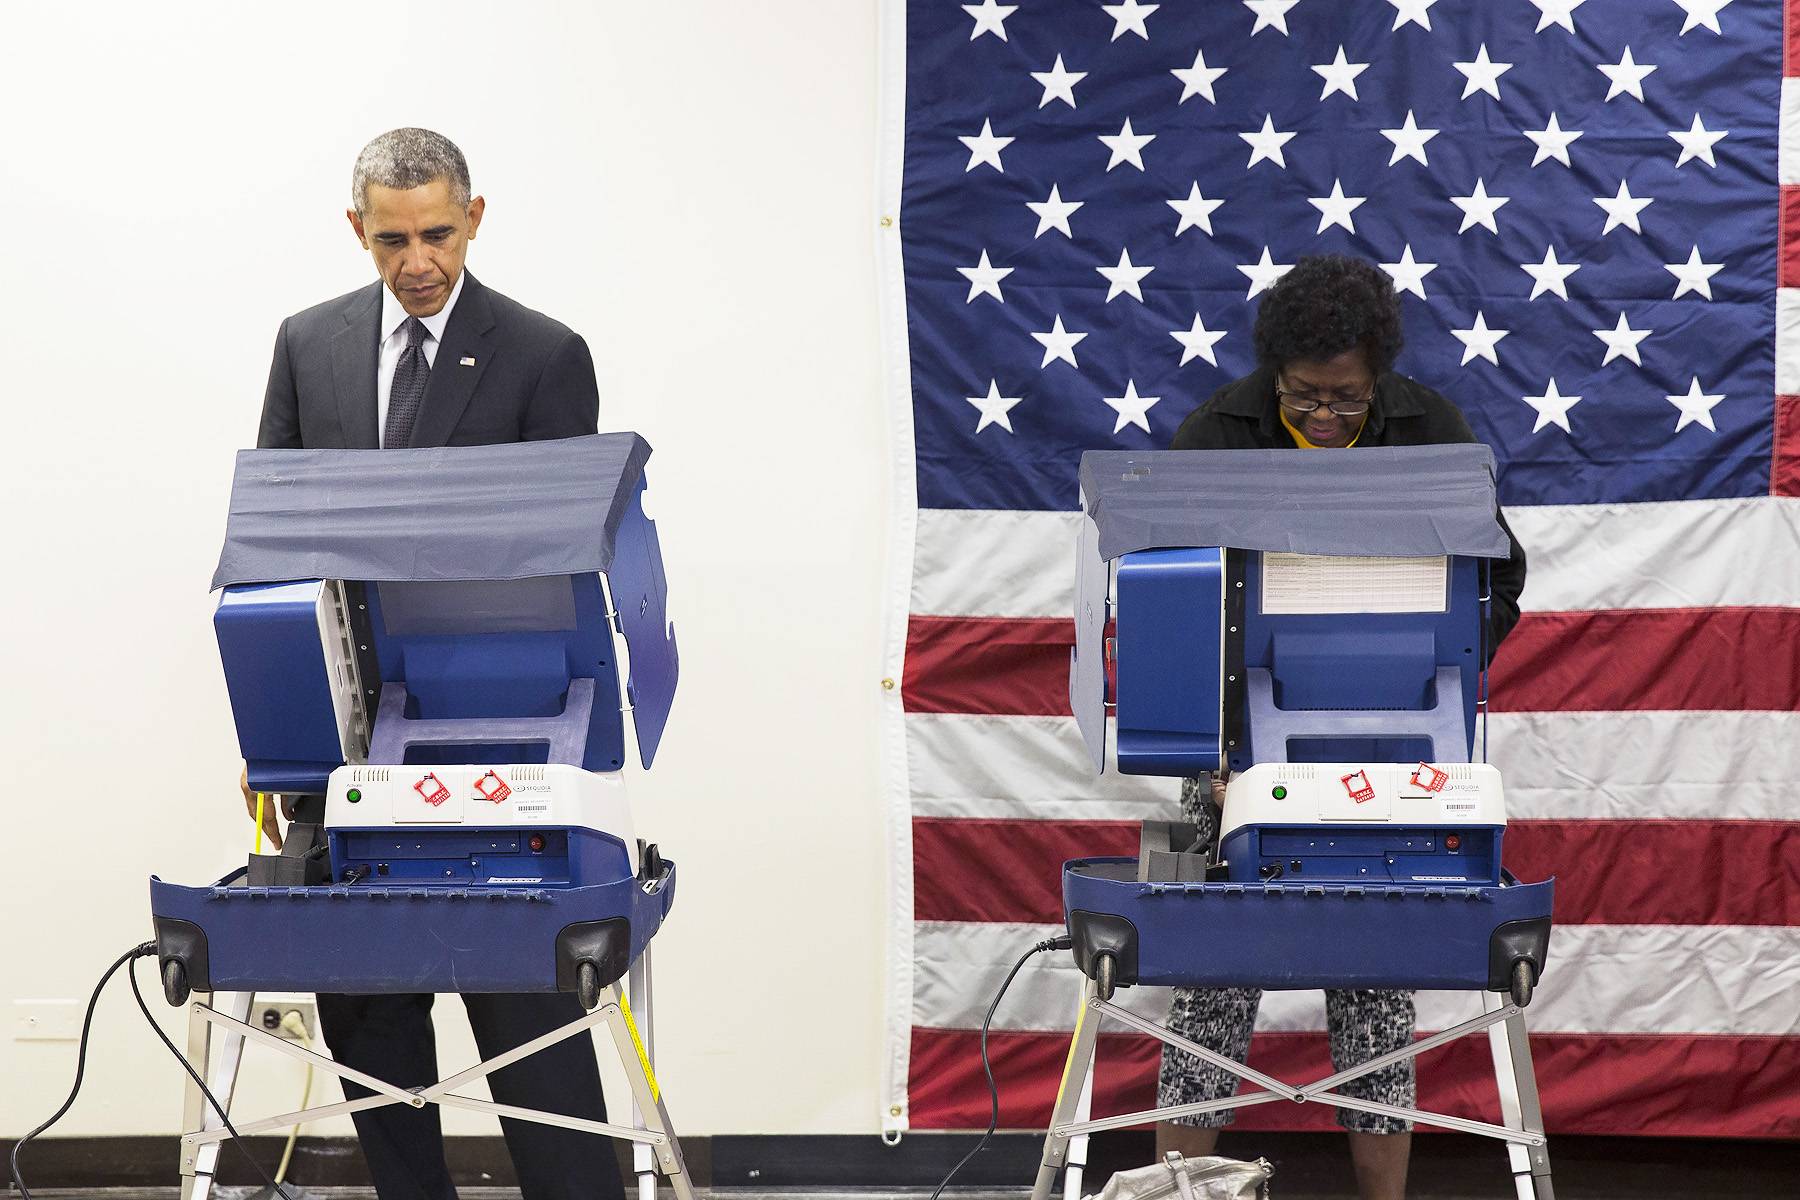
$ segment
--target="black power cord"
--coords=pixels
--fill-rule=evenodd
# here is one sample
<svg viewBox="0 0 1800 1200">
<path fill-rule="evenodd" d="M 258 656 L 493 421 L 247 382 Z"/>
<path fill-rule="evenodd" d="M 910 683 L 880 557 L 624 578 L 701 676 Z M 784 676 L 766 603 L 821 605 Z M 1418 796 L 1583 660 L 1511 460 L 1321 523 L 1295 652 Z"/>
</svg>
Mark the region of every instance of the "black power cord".
<svg viewBox="0 0 1800 1200">
<path fill-rule="evenodd" d="M 173 1043 L 155 1020 L 143 998 L 134 969 L 127 969 L 127 978 L 139 1009 L 150 1028 L 197 1086 L 220 1119 L 233 1143 L 256 1170 L 271 1190 L 271 1195 L 284 1200 L 294 1199 L 257 1161 L 232 1124 L 226 1111 L 207 1086 L 204 1080 Z M 155 943 L 150 943 L 152 954 Z"/>
<path fill-rule="evenodd" d="M 948 1173 L 932 1194 L 931 1200 L 938 1200 L 956 1175 L 983 1150 L 997 1129 L 999 1117 L 998 1090 L 988 1052 L 988 1036 L 992 1020 L 1001 1001 L 1013 980 L 1026 963 L 1036 954 L 1049 951 L 1070 949 L 1073 943 L 1070 937 L 1062 936 L 1038 942 L 1015 962 L 993 998 L 983 1018 L 980 1037 L 981 1060 L 990 1093 L 991 1114 L 987 1128 L 976 1144 Z"/>
<path fill-rule="evenodd" d="M 120 955 L 106 970 L 94 988 L 87 1005 L 78 1045 L 77 1072 L 69 1095 L 53 1115 L 14 1144 L 10 1154 L 11 1179 L 22 1200 L 31 1200 L 32 1194 L 22 1178 L 19 1163 L 20 1153 L 28 1143 L 50 1128 L 67 1113 L 77 1099 L 85 1074 L 85 1065 L 93 1016 L 104 987 L 120 969 L 140 958 L 156 956 L 156 942 L 144 942 Z M 157 1024 L 144 1001 L 133 969 L 128 968 L 126 974 L 140 1010 L 154 1032 L 198 1085 L 207 1100 L 220 1117 L 231 1138 L 277 1195 L 286 1200 L 294 1199 L 275 1182 L 249 1152 L 220 1104 L 204 1082 Z"/>
</svg>

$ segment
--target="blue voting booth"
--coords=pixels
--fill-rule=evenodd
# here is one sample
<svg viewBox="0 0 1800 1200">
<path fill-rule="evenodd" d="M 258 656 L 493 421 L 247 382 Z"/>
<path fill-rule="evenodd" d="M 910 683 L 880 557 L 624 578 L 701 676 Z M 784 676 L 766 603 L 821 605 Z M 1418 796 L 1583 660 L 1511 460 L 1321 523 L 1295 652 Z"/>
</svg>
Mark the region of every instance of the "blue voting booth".
<svg viewBox="0 0 1800 1200">
<path fill-rule="evenodd" d="M 1488 660 L 1486 564 L 1510 549 L 1497 512 L 1491 450 L 1459 445 L 1309 454 L 1275 451 L 1090 452 L 1084 455 L 1070 700 L 1096 770 L 1167 776 L 1228 776 L 1216 845 L 1197 844 L 1195 828 L 1176 822 L 1144 822 L 1138 856 L 1074 860 L 1063 867 L 1065 920 L 1082 983 L 1081 1012 L 1035 1191 L 1043 1200 L 1063 1167 L 1077 1196 L 1086 1133 L 1205 1111 L 1286 1100 L 1360 1108 L 1506 1140 L 1522 1195 L 1549 1200 L 1552 1185 L 1522 1012 L 1546 967 L 1553 882 L 1521 883 L 1503 869 L 1505 806 L 1500 772 L 1475 758 Z M 1262 1089 L 1227 1099 L 1095 1120 L 1086 1112 L 1097 1033 L 1104 1017 L 1194 1054 L 1197 1048 L 1115 1003 L 1114 989 L 1131 986 L 1436 989 L 1480 992 L 1484 1013 L 1401 1052 L 1302 1086 L 1287 1084 L 1205 1051 L 1200 1055 Z M 1345 1081 L 1466 1034 L 1492 1029 L 1505 1126 L 1369 1103 L 1335 1091 Z"/>
<path fill-rule="evenodd" d="M 244 451 L 239 457 L 216 587 L 216 635 L 250 788 L 299 800 L 281 852 L 252 855 L 246 866 L 201 887 L 150 880 L 158 956 L 169 1002 L 191 1004 L 190 1054 L 198 1071 L 233 1078 L 244 1041 L 260 1041 L 376 1091 L 353 1107 L 432 1104 L 494 1110 L 456 1089 L 552 1041 L 608 1026 L 633 1090 L 633 1122 L 609 1125 L 540 1112 L 505 1114 L 633 1141 L 641 1192 L 651 1196 L 659 1169 L 684 1200 L 693 1194 L 652 1068 L 649 948 L 674 900 L 675 864 L 638 835 L 624 787 L 628 759 L 653 763 L 674 697 L 679 669 L 657 534 L 643 507 L 648 445 L 633 433 L 513 445 L 380 451 Z M 588 1016 L 427 1089 L 398 1089 L 287 1043 L 243 1021 L 253 992 L 576 992 Z M 184 1197 L 206 1195 L 223 1128 L 191 1086 L 183 1151 Z M 237 1122 L 243 1134 L 274 1124 Z"/>
</svg>

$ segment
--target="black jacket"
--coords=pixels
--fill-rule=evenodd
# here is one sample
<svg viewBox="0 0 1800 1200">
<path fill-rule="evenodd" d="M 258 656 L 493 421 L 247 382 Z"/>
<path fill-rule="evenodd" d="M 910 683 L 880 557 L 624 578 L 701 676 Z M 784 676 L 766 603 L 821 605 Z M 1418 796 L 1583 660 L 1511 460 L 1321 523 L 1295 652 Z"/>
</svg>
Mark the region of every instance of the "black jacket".
<svg viewBox="0 0 1800 1200">
<path fill-rule="evenodd" d="M 598 397 L 593 361 L 584 340 L 564 325 L 482 285 L 465 271 L 463 287 L 445 328 L 410 444 L 415 447 L 488 444 L 564 438 L 597 432 Z M 278 333 L 256 444 L 263 448 L 378 448 L 377 411 L 378 330 L 384 285 L 380 281 L 287 318 Z"/>
<path fill-rule="evenodd" d="M 1280 421 L 1275 394 L 1275 369 L 1266 366 L 1220 389 L 1180 425 L 1171 444 L 1172 449 L 1249 449 L 1294 448 L 1294 441 Z M 1477 440 L 1459 409 L 1442 395 L 1404 376 L 1388 372 L 1378 377 L 1372 408 L 1355 446 L 1409 446 L 1473 442 Z M 1526 579 L 1526 554 L 1501 514 L 1496 513 L 1512 545 L 1508 560 L 1491 562 L 1492 595 L 1488 631 L 1489 656 L 1519 619 L 1519 601 Z"/>
</svg>

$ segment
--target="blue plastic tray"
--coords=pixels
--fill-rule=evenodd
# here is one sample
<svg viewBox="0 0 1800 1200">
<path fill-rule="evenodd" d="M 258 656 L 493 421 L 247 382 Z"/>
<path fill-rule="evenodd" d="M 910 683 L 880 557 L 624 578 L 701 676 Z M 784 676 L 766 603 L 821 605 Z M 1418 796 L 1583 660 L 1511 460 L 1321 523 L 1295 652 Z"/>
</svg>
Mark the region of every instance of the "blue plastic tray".
<svg viewBox="0 0 1800 1200">
<path fill-rule="evenodd" d="M 1119 982 L 1164 986 L 1251 986 L 1274 990 L 1348 988 L 1504 990 L 1515 959 L 1530 958 L 1541 978 L 1549 930 L 1554 880 L 1522 885 L 1505 873 L 1503 886 L 1288 883 L 1138 883 L 1136 858 L 1074 859 L 1063 866 L 1064 912 L 1080 958 L 1084 946 L 1116 949 Z"/>
<path fill-rule="evenodd" d="M 559 981 L 558 941 L 565 928 L 623 919 L 629 926 L 629 954 L 621 966 L 636 960 L 658 931 L 674 899 L 674 864 L 666 859 L 660 885 L 652 892 L 635 876 L 577 888 L 350 885 L 247 887 L 241 870 L 210 886 L 182 886 L 151 877 L 151 902 L 163 958 L 179 943 L 194 990 L 237 991 L 287 990 L 359 993 L 462 992 L 527 992 L 569 990 L 567 968 Z M 204 935 L 199 956 L 192 951 L 193 933 L 173 923 L 186 922 Z"/>
</svg>

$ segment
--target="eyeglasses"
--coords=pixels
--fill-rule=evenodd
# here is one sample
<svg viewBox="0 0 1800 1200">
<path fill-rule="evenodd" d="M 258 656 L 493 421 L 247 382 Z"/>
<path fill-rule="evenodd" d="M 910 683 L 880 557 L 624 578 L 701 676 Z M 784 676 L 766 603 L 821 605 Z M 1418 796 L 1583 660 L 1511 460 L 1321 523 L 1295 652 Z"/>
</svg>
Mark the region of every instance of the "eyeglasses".
<svg viewBox="0 0 1800 1200">
<path fill-rule="evenodd" d="M 1278 382 L 1276 388 L 1277 402 L 1290 411 L 1300 415 L 1311 414 L 1323 404 L 1334 414 L 1346 417 L 1356 417 L 1364 415 L 1369 411 L 1373 397 L 1373 387 L 1364 395 L 1347 394 L 1343 392 L 1333 392 L 1295 391 L 1286 389 Z"/>
</svg>

